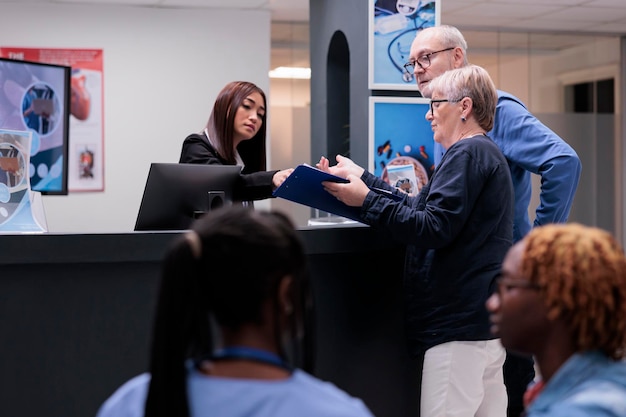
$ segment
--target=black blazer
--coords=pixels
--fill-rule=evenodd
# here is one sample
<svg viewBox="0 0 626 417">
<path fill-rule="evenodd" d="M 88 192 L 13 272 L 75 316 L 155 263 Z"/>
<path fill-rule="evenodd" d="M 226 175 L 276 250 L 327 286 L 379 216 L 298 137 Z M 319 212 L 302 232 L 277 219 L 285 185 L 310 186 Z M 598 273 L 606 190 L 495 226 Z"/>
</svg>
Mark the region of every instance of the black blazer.
<svg viewBox="0 0 626 417">
<path fill-rule="evenodd" d="M 234 199 L 240 201 L 248 201 L 264 199 L 272 197 L 273 186 L 272 179 L 274 175 L 278 170 L 272 171 L 263 171 L 241 174 L 234 191 Z M 199 134 L 195 133 L 188 136 L 183 143 L 179 163 L 229 165 L 229 163 L 219 156 L 204 134 Z"/>
</svg>

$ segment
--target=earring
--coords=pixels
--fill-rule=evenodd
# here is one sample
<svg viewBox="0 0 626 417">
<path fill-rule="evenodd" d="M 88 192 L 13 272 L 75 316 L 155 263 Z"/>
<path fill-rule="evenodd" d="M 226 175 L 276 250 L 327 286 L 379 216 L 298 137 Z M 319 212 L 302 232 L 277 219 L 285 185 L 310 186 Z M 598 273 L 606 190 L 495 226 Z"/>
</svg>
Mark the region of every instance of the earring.
<svg viewBox="0 0 626 417">
<path fill-rule="evenodd" d="M 462 122 L 466 122 L 467 119 L 463 116 L 461 116 L 461 120 Z"/>
</svg>

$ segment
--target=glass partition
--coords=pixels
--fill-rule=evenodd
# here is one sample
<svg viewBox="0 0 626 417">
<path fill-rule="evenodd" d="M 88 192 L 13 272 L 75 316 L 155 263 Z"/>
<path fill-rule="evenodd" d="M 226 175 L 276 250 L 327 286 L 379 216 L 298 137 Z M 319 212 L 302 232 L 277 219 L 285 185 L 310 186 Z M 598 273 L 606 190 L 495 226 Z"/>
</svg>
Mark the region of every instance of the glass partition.
<svg viewBox="0 0 626 417">
<path fill-rule="evenodd" d="M 485 67 L 491 74 L 497 87 L 518 96 L 536 116 L 575 149 L 581 159 L 583 170 L 569 220 L 603 228 L 621 237 L 622 210 L 621 197 L 621 179 L 622 164 L 619 158 L 620 128 L 619 124 L 620 42 L 619 37 L 540 33 L 508 33 L 473 31 L 464 31 L 469 47 L 468 55 L 471 62 Z M 533 196 L 529 214 L 533 219 L 541 185 L 539 177 L 534 177 Z"/>
</svg>

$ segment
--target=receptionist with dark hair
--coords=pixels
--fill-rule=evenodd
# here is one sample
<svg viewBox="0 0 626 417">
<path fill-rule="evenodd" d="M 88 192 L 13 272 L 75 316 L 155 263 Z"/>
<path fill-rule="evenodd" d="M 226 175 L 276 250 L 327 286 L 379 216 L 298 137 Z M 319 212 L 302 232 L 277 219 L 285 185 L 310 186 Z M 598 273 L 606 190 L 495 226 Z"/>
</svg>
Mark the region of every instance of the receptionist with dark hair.
<svg viewBox="0 0 626 417">
<path fill-rule="evenodd" d="M 252 201 L 271 197 L 273 190 L 279 186 L 293 169 L 266 171 L 266 97 L 264 91 L 253 83 L 242 81 L 236 81 L 227 84 L 219 93 L 205 128 L 201 133 L 190 134 L 183 142 L 179 163 L 234 165 L 242 165 L 242 175 L 234 196 L 236 200 Z"/>
</svg>

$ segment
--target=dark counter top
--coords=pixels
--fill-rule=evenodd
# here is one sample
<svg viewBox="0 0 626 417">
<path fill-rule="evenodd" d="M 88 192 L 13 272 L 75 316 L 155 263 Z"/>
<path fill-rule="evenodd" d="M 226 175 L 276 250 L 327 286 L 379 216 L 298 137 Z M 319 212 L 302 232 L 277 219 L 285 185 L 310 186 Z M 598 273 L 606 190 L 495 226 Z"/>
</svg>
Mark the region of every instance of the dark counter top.
<svg viewBox="0 0 626 417">
<path fill-rule="evenodd" d="M 151 262 L 161 259 L 170 243 L 183 231 L 159 231 L 157 232 L 147 232 L 76 234 L 47 233 L 39 234 L 12 234 L 0 235 L 0 265 L 79 263 L 123 262 Z M 394 244 L 373 229 L 359 224 L 329 226 L 327 227 L 306 227 L 298 230 L 309 255 L 329 253 L 353 253 L 388 247 Z"/>
</svg>

